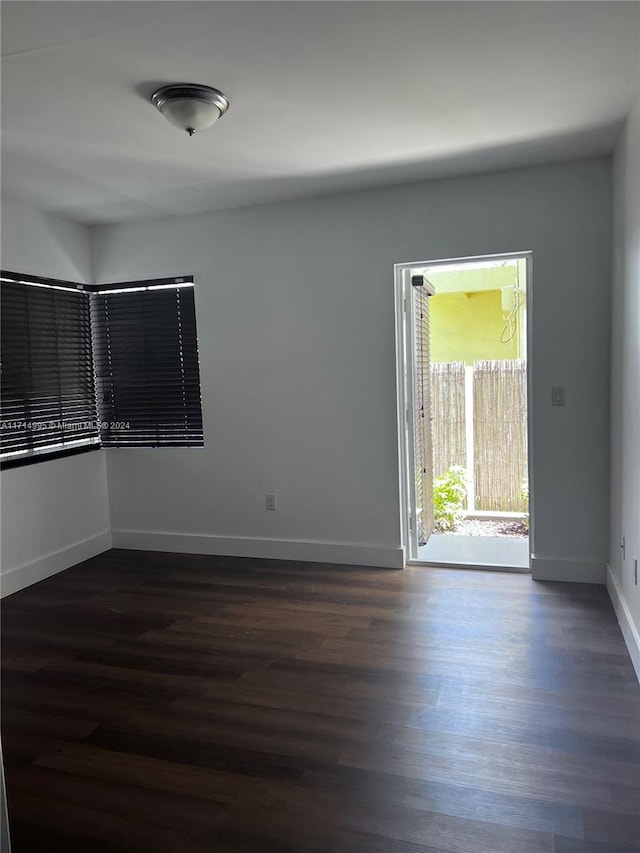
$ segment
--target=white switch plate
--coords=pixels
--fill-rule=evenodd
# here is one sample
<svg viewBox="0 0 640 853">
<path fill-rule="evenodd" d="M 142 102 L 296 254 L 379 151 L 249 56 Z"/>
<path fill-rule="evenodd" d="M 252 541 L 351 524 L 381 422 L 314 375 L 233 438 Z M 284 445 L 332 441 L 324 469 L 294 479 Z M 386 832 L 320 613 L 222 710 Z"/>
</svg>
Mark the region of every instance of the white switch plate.
<svg viewBox="0 0 640 853">
<path fill-rule="evenodd" d="M 265 494 L 265 505 L 267 510 L 271 511 L 275 511 L 277 508 L 277 494 Z"/>
<path fill-rule="evenodd" d="M 565 390 L 563 386 L 552 387 L 552 406 L 565 406 Z"/>
</svg>

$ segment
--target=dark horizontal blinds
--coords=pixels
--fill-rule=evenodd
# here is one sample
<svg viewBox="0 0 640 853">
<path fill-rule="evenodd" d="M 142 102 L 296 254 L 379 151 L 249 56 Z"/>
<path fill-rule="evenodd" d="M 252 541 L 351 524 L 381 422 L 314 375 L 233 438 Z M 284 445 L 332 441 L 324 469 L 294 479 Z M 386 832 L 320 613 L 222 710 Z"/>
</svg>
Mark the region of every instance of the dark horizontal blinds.
<svg viewBox="0 0 640 853">
<path fill-rule="evenodd" d="M 198 357 L 193 286 L 155 285 L 146 283 L 108 286 L 91 295 L 91 312 L 97 397 L 101 416 L 101 438 L 103 446 L 202 446 L 203 438 Z"/>
<path fill-rule="evenodd" d="M 46 279 L 10 280 L 3 271 L 0 284 L 1 402 L 0 458 L 3 463 L 16 462 L 44 454 L 57 454 L 63 451 L 99 443 L 91 347 L 91 326 L 88 294 L 74 286 L 61 283 L 55 285 Z"/>
</svg>

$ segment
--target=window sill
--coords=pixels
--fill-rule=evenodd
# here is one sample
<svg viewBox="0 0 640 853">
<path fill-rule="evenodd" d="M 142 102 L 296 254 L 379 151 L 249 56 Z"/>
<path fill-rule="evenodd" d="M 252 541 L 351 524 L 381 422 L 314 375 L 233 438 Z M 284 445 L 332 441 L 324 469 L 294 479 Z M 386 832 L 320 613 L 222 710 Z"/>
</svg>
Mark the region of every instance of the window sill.
<svg viewBox="0 0 640 853">
<path fill-rule="evenodd" d="M 92 444 L 87 446 L 58 450 L 47 453 L 37 454 L 26 457 L 0 460 L 0 470 L 4 471 L 10 469 L 54 460 L 103 449 L 100 444 Z"/>
</svg>

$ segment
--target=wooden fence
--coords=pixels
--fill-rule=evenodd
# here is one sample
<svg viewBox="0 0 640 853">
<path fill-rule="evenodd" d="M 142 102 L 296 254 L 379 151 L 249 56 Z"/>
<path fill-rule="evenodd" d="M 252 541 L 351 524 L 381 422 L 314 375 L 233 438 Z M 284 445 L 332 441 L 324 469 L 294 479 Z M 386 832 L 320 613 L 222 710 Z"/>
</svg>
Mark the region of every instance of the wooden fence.
<svg viewBox="0 0 640 853">
<path fill-rule="evenodd" d="M 472 367 L 465 367 L 463 362 L 435 363 L 431 366 L 432 387 L 433 443 L 434 477 L 439 477 L 452 465 L 461 465 L 468 470 L 468 510 L 524 512 L 526 508 L 522 495 L 522 483 L 527 474 L 527 387 L 526 364 L 525 360 L 476 361 Z"/>
<path fill-rule="evenodd" d="M 447 363 L 431 363 L 432 392 L 431 404 L 433 447 L 433 469 L 434 477 L 440 477 L 449 468 L 453 466 L 467 467 L 465 415 L 465 364 L 461 362 L 451 362 Z"/>
</svg>

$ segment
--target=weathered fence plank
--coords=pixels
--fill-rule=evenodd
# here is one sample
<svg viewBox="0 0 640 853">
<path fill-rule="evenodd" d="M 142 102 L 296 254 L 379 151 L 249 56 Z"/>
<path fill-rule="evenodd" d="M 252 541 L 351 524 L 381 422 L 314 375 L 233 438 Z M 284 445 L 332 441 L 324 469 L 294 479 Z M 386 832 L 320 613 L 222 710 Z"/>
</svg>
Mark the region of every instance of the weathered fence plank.
<svg viewBox="0 0 640 853">
<path fill-rule="evenodd" d="M 448 363 L 431 363 L 432 389 L 433 471 L 434 479 L 441 476 L 453 465 L 466 467 L 465 430 L 465 362 L 450 362 Z"/>
</svg>

